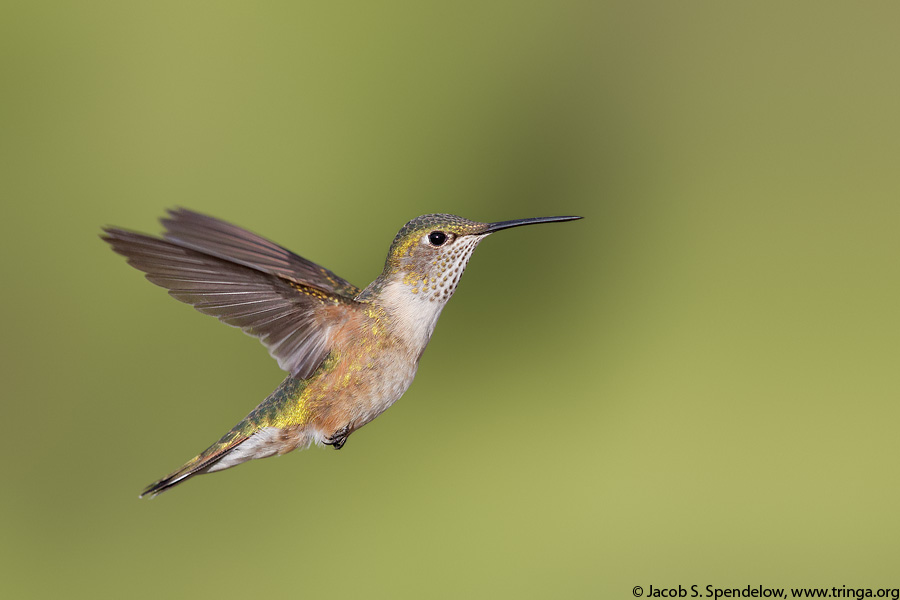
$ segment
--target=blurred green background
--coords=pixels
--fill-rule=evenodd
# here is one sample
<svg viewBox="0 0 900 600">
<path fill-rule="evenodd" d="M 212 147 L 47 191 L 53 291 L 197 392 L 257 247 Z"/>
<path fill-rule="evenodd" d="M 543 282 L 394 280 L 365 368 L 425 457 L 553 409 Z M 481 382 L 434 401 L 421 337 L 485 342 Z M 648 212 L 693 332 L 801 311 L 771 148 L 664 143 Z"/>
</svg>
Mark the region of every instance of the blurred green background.
<svg viewBox="0 0 900 600">
<path fill-rule="evenodd" d="M 460 3 L 6 2 L 0 8 L 0 174 L 4 329 L 0 349 L 3 405 L 0 594 L 9 598 L 242 598 L 268 595 L 391 598 L 630 598 L 633 586 L 898 586 L 900 358 L 900 168 L 900 10 L 895 3 L 464 2 Z M 172 205 L 208 212 L 263 234 L 363 286 L 377 275 L 397 228 L 419 213 L 449 212 L 484 221 L 559 214 L 583 214 L 585 221 L 503 232 L 481 245 L 422 362 L 417 380 L 399 404 L 353 436 L 342 452 L 315 448 L 194 480 L 153 501 L 138 501 L 138 491 L 217 439 L 281 382 L 282 374 L 257 342 L 167 297 L 96 238 L 101 226 L 112 224 L 157 234 L 157 218 Z"/>
</svg>

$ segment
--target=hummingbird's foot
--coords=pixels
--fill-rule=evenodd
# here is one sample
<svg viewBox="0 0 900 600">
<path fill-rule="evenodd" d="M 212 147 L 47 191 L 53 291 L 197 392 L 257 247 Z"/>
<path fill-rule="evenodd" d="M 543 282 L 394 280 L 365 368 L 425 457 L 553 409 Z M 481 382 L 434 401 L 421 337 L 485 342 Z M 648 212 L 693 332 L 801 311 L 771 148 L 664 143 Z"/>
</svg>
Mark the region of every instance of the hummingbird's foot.
<svg viewBox="0 0 900 600">
<path fill-rule="evenodd" d="M 346 442 L 351 432 L 351 428 L 349 424 L 334 432 L 334 433 L 323 442 L 327 445 L 332 445 L 336 451 L 342 448 Z"/>
</svg>

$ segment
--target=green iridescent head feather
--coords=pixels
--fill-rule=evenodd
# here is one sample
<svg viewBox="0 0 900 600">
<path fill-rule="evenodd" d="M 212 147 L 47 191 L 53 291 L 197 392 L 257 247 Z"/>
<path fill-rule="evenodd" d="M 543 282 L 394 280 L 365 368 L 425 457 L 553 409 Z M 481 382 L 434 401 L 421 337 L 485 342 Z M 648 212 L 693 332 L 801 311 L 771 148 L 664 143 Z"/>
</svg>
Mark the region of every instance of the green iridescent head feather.
<svg viewBox="0 0 900 600">
<path fill-rule="evenodd" d="M 422 238 L 432 232 L 441 232 L 457 237 L 482 233 L 488 229 L 489 225 L 485 223 L 475 222 L 455 215 L 445 214 L 428 214 L 416 218 L 408 222 L 403 226 L 395 237 L 391 245 L 386 262 L 386 271 L 394 271 L 399 268 L 404 258 L 411 258 L 417 245 Z"/>
</svg>

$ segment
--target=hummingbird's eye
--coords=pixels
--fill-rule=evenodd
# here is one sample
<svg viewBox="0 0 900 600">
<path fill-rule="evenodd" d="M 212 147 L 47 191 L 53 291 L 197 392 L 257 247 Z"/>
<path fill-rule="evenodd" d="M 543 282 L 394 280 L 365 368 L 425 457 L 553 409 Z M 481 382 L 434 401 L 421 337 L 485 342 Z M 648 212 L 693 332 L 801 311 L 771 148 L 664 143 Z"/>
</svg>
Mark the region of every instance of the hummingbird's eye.
<svg viewBox="0 0 900 600">
<path fill-rule="evenodd" d="M 428 236 L 429 241 L 432 245 L 437 247 L 442 245 L 447 241 L 447 236 L 444 232 L 438 231 L 432 231 Z"/>
</svg>

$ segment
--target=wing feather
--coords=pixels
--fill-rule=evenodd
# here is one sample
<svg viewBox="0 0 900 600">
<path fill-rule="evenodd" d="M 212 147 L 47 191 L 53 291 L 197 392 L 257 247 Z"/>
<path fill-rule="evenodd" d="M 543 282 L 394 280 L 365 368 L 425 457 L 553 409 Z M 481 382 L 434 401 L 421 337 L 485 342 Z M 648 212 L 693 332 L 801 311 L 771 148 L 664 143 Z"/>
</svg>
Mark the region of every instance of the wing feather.
<svg viewBox="0 0 900 600">
<path fill-rule="evenodd" d="M 322 310 L 329 306 L 356 303 L 344 293 L 356 288 L 331 274 L 339 284 L 328 289 L 312 276 L 309 265 L 317 266 L 290 253 L 285 257 L 251 237 L 247 243 L 261 247 L 273 260 L 267 263 L 245 252 L 244 237 L 237 246 L 242 252 L 225 253 L 225 239 L 205 248 L 220 255 L 214 255 L 182 244 L 180 239 L 162 239 L 110 227 L 103 237 L 117 253 L 124 255 L 130 264 L 145 273 L 148 280 L 167 289 L 174 298 L 192 305 L 200 312 L 213 316 L 260 339 L 281 368 L 302 379 L 312 374 L 330 350 L 330 332 L 336 324 L 333 311 Z M 222 235 L 243 230 L 205 216 Z M 296 260 L 302 261 L 308 271 L 302 275 Z M 179 227 L 184 227 L 187 221 L 179 221 Z"/>
<path fill-rule="evenodd" d="M 168 210 L 169 216 L 160 220 L 165 228 L 164 238 L 178 245 L 288 279 L 330 293 L 352 298 L 360 293 L 360 289 L 327 269 L 303 258 L 265 238 L 237 226 L 215 218 L 182 208 Z"/>
</svg>

